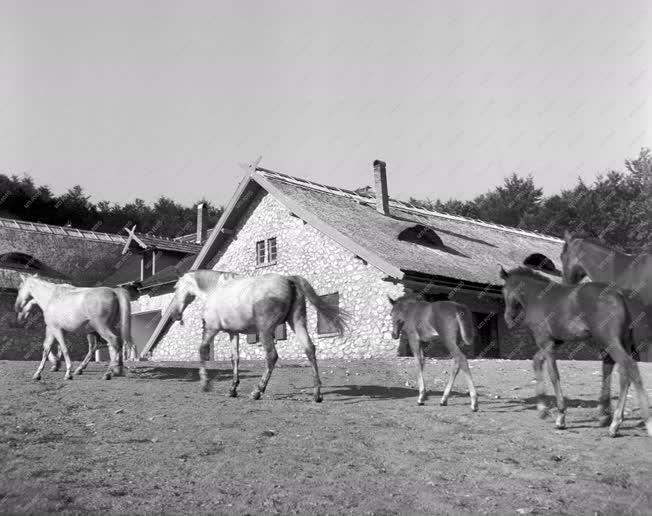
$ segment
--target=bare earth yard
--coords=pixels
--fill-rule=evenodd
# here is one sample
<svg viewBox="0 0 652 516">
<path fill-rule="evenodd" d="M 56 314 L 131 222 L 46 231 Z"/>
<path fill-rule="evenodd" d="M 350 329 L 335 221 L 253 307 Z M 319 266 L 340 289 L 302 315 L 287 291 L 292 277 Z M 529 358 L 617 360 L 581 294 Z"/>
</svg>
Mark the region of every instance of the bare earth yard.
<svg viewBox="0 0 652 516">
<path fill-rule="evenodd" d="M 471 413 L 465 383 L 460 379 L 447 408 L 438 404 L 450 364 L 445 360 L 428 360 L 426 374 L 430 395 L 425 406 L 416 406 L 415 374 L 411 358 L 387 361 L 321 362 L 324 403 L 311 402 L 311 375 L 306 363 L 280 362 L 261 401 L 251 401 L 248 396 L 263 369 L 262 362 L 244 362 L 239 398 L 227 398 L 231 364 L 213 363 L 214 389 L 209 393 L 200 392 L 195 364 L 140 363 L 123 378 L 101 380 L 102 364 L 92 364 L 83 376 L 64 382 L 62 372 L 45 372 L 42 382 L 31 381 L 35 362 L 0 362 L 0 513 L 30 512 L 187 513 L 451 514 L 470 513 L 509 514 L 652 514 L 652 438 L 646 437 L 631 395 L 620 437 L 613 439 L 596 422 L 596 406 L 601 370 L 599 362 L 560 362 L 562 382 L 569 405 L 566 430 L 556 431 L 553 420 L 537 419 L 530 361 L 471 361 L 480 396 L 480 412 Z M 652 397 L 652 364 L 641 364 L 646 387 Z"/>
</svg>

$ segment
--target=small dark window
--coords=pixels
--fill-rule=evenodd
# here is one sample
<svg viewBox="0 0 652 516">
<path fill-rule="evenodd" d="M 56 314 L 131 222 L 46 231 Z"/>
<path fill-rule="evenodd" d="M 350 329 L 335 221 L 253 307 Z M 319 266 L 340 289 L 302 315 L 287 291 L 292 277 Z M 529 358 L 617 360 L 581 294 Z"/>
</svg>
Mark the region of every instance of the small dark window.
<svg viewBox="0 0 652 516">
<path fill-rule="evenodd" d="M 266 240 L 256 241 L 256 265 L 263 265 L 272 264 L 276 263 L 277 257 L 277 239 L 274 237 Z"/>
<path fill-rule="evenodd" d="M 256 244 L 256 262 L 258 265 L 266 263 L 265 262 L 265 241 L 258 241 Z"/>
<path fill-rule="evenodd" d="M 268 262 L 275 262 L 277 258 L 277 249 L 276 238 L 271 238 L 267 240 L 267 254 Z"/>
<path fill-rule="evenodd" d="M 321 335 L 337 333 L 338 331 L 337 327 L 333 325 L 330 321 L 325 318 L 318 312 L 317 323 L 317 333 Z M 321 296 L 320 297 L 323 301 L 332 306 L 339 308 L 339 293 L 334 293 Z"/>
<path fill-rule="evenodd" d="M 277 326 L 275 330 L 274 338 L 276 341 L 283 340 L 287 340 L 287 331 L 285 322 Z M 259 337 L 258 333 L 247 334 L 247 343 L 252 344 L 259 343 Z"/>
<path fill-rule="evenodd" d="M 279 325 L 278 325 L 275 332 L 275 338 L 277 341 L 282 340 L 286 340 L 287 338 L 287 330 L 286 325 L 287 324 L 283 323 Z"/>
<path fill-rule="evenodd" d="M 422 225 L 416 225 L 407 228 L 401 231 L 398 236 L 399 240 L 405 241 L 433 248 L 442 248 L 444 245 L 441 239 L 434 229 L 430 227 Z"/>
<path fill-rule="evenodd" d="M 538 253 L 535 253 L 530 255 L 524 260 L 523 264 L 534 269 L 549 273 L 554 274 L 559 272 L 556 267 L 553 261 L 549 258 L 542 254 Z"/>
</svg>

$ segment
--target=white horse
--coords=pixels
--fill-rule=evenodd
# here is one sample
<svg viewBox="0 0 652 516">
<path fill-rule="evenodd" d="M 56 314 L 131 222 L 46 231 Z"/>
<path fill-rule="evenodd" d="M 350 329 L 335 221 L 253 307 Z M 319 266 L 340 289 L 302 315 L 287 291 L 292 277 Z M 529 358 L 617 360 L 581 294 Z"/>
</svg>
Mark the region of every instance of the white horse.
<svg viewBox="0 0 652 516">
<path fill-rule="evenodd" d="M 313 399 L 317 402 L 322 401 L 321 387 L 314 347 L 306 328 L 306 297 L 321 315 L 331 322 L 340 334 L 345 330 L 346 312 L 325 302 L 316 293 L 308 281 L 299 276 L 284 276 L 277 273 L 251 277 L 209 270 L 200 270 L 184 274 L 175 285 L 175 295 L 172 307 L 171 318 L 182 323 L 182 314 L 186 307 L 197 296 L 205 301 L 203 313 L 203 337 L 199 348 L 200 362 L 200 376 L 203 390 L 209 391 L 210 383 L 204 364 L 209 358 L 210 346 L 219 331 L 226 331 L 231 338 L 233 377 L 230 393 L 232 397 L 236 396 L 239 383 L 239 333 L 257 333 L 266 353 L 266 369 L 257 387 L 251 394 L 252 399 L 259 399 L 265 390 L 278 358 L 274 336 L 276 326 L 287 321 L 302 344 L 313 369 L 314 387 Z"/>
<path fill-rule="evenodd" d="M 46 326 L 46 334 L 43 346 L 42 361 L 33 377 L 36 381 L 41 379 L 41 373 L 48 357 L 53 364 L 52 370 L 58 371 L 61 353 L 67 366 L 64 378 L 73 379 L 70 370 L 72 365 L 64 337 L 64 332 L 82 331 L 88 335 L 89 351 L 81 365 L 75 370 L 75 374 L 81 374 L 98 345 L 97 337 L 101 337 L 108 343 L 111 362 L 103 378 L 110 379 L 113 374 L 123 375 L 123 361 L 122 356 L 123 342 L 131 350 L 132 358 L 137 353 L 131 339 L 130 300 L 129 295 L 123 288 L 95 287 L 82 288 L 67 284 L 55 284 L 37 277 L 21 274 L 21 283 L 15 305 L 19 321 L 24 320 L 36 304 L 41 308 Z M 56 338 L 59 345 L 59 354 L 51 353 Z M 119 325 L 119 332 L 114 331 Z"/>
</svg>

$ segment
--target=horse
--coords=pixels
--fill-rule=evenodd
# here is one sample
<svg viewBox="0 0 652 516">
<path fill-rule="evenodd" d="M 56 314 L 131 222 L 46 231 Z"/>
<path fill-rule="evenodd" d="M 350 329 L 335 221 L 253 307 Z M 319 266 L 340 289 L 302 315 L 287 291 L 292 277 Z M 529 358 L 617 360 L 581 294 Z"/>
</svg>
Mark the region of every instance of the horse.
<svg viewBox="0 0 652 516">
<path fill-rule="evenodd" d="M 573 286 L 564 285 L 553 281 L 527 267 L 519 267 L 508 272 L 500 266 L 500 276 L 505 282 L 502 289 L 505 303 L 504 319 L 510 328 L 521 322 L 529 329 L 539 349 L 532 359 L 536 382 L 537 406 L 540 417 L 545 418 L 549 412 L 544 399 L 543 370 L 544 361 L 555 392 L 558 412 L 555 423 L 558 429 L 565 428 L 566 408 L 555 357 L 555 348 L 564 342 L 583 341 L 589 339 L 604 353 L 602 386 L 600 398 L 600 426 L 609 426 L 609 435 L 615 437 L 622 422 L 629 383 L 633 383 L 637 394 L 641 416 L 645 423 L 648 435 L 652 436 L 652 420 L 649 415 L 648 400 L 637 364 L 630 355 L 633 345 L 630 327 L 631 318 L 623 292 L 602 283 L 588 282 Z M 615 361 L 619 366 L 620 393 L 615 413 L 611 416 L 611 376 Z"/>
<path fill-rule="evenodd" d="M 467 380 L 471 402 L 472 411 L 478 411 L 478 397 L 468 365 L 467 359 L 458 346 L 459 338 L 467 345 L 472 345 L 475 337 L 475 328 L 470 310 L 464 305 L 451 301 L 426 302 L 413 295 L 406 295 L 395 300 L 388 296 L 389 301 L 392 306 L 391 312 L 392 320 L 392 338 L 398 339 L 403 331 L 407 336 L 410 347 L 416 361 L 419 389 L 417 404 L 423 406 L 426 396 L 426 392 L 423 374 L 424 362 L 422 343 L 429 341 L 439 334 L 453 358 L 449 380 L 439 404 L 443 406 L 447 405 L 448 399 L 457 374 L 461 368 Z"/>
<path fill-rule="evenodd" d="M 185 274 L 176 282 L 170 318 L 183 324 L 183 311 L 197 297 L 205 302 L 202 315 L 203 333 L 199 349 L 200 367 L 199 372 L 202 390 L 210 391 L 210 382 L 205 367 L 210 355 L 210 347 L 217 333 L 221 331 L 228 333 L 231 343 L 231 359 L 233 370 L 233 378 L 229 393 L 230 397 L 236 397 L 239 383 L 239 333 L 258 333 L 261 343 L 266 354 L 266 368 L 257 386 L 251 394 L 251 399 L 259 399 L 266 388 L 278 358 L 274 336 L 276 327 L 287 321 L 302 345 L 313 370 L 314 387 L 313 398 L 315 402 L 322 402 L 321 385 L 316 358 L 315 347 L 308 333 L 306 323 L 306 299 L 314 306 L 320 315 L 330 322 L 341 336 L 346 328 L 347 312 L 326 302 L 317 295 L 308 281 L 300 276 L 288 276 L 272 273 L 256 276 L 243 276 L 233 273 L 209 270 L 196 270 Z"/>
<path fill-rule="evenodd" d="M 80 365 L 73 372 L 74 375 L 81 375 L 92 358 L 95 351 L 99 348 L 100 342 L 99 334 L 93 333 L 87 333 L 88 349 L 87 354 Z M 48 359 L 52 364 L 51 371 L 55 372 L 59 370 L 63 359 L 62 347 L 56 349 L 52 349 L 48 355 Z M 25 322 L 37 306 L 36 300 L 32 298 L 22 309 L 18 314 L 17 319 L 19 323 Z M 123 346 L 122 353 L 122 357 L 123 361 L 130 360 L 136 360 L 137 356 L 137 347 L 133 342 L 131 346 Z M 52 346 L 56 348 L 56 341 Z"/>
<path fill-rule="evenodd" d="M 59 358 L 51 350 L 56 339 L 59 345 L 59 353 L 63 355 L 66 365 L 65 379 L 72 379 L 71 369 L 72 365 L 64 337 L 64 332 L 84 331 L 87 335 L 89 346 L 89 353 L 74 373 L 81 374 L 97 345 L 94 337 L 98 336 L 107 341 L 111 360 L 108 368 L 104 375 L 104 379 L 111 379 L 112 374 L 123 375 L 123 362 L 121 353 L 124 342 L 136 353 L 131 340 L 130 297 L 126 290 L 120 288 L 98 287 L 76 287 L 72 285 L 51 283 L 34 275 L 21 275 L 21 281 L 14 307 L 19 319 L 23 321 L 36 304 L 41 308 L 46 326 L 46 334 L 44 342 L 42 360 L 32 379 L 39 380 L 47 358 L 53 363 L 53 370 L 58 370 Z M 115 326 L 119 326 L 119 332 L 114 332 Z"/>
<path fill-rule="evenodd" d="M 624 291 L 632 310 L 638 310 L 637 324 L 642 325 L 639 334 L 647 333 L 647 337 L 637 344 L 637 353 L 648 347 L 648 355 L 652 361 L 652 254 L 643 253 L 636 256 L 620 252 L 609 248 L 595 238 L 574 236 L 571 232 L 565 231 L 564 238 L 565 242 L 561 254 L 563 279 L 566 284 L 573 285 L 577 284 L 587 276 L 589 280 L 607 283 Z M 636 305 L 643 303 L 642 309 Z"/>
<path fill-rule="evenodd" d="M 638 293 L 643 303 L 647 306 L 652 306 L 652 254 L 641 253 L 637 256 L 620 252 L 609 248 L 594 238 L 575 237 L 570 231 L 565 231 L 564 238 L 564 244 L 561 255 L 564 282 L 573 285 L 578 283 L 586 276 L 592 281 L 612 284 L 620 288 Z"/>
</svg>

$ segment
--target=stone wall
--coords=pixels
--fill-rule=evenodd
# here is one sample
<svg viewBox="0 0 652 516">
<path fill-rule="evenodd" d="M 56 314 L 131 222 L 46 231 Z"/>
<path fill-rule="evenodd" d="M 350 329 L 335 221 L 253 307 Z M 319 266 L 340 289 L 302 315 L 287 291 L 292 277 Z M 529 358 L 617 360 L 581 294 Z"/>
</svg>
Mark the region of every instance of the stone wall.
<svg viewBox="0 0 652 516">
<path fill-rule="evenodd" d="M 314 308 L 308 304 L 308 329 L 317 349 L 317 358 L 352 358 L 391 357 L 396 355 L 398 343 L 391 339 L 390 307 L 386 296 L 399 297 L 404 287 L 383 280 L 385 274 L 360 259 L 300 219 L 290 214 L 288 210 L 271 196 L 263 193 L 253 203 L 236 228 L 235 236 L 222 249 L 215 261 L 214 269 L 250 275 L 258 275 L 272 272 L 304 276 L 320 295 L 339 292 L 340 306 L 352 314 L 348 329 L 344 336 L 318 336 L 316 330 L 317 317 Z M 197 301 L 187 308 L 184 314 L 184 326 L 175 323 L 154 349 L 152 358 L 156 360 L 197 360 L 201 333 L 201 303 Z M 256 267 L 255 242 L 276 236 L 278 253 L 276 265 Z M 278 341 L 277 347 L 280 358 L 305 358 L 304 351 L 288 327 L 287 340 Z M 170 294 L 156 297 L 142 296 L 134 306 L 134 311 L 149 310 L 156 308 L 164 309 L 171 298 Z M 230 360 L 230 346 L 226 334 L 219 334 L 215 341 L 213 355 L 216 360 Z M 256 344 L 247 344 L 245 336 L 241 336 L 241 356 L 245 359 L 263 359 L 262 347 Z"/>
</svg>

